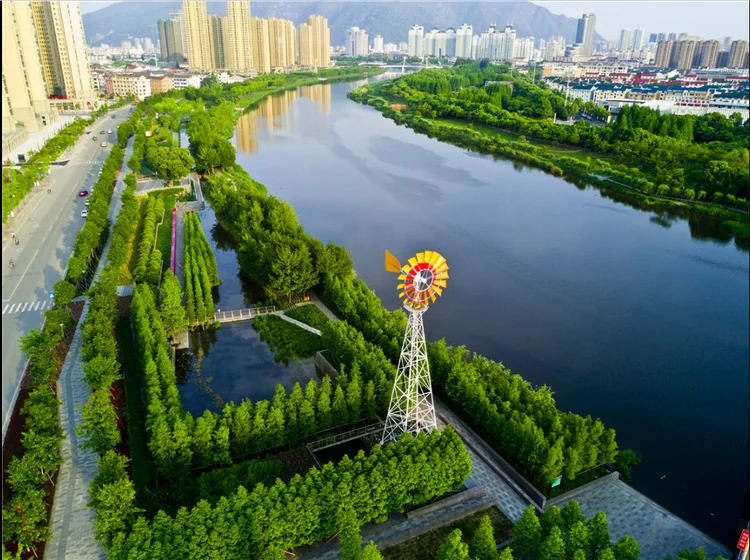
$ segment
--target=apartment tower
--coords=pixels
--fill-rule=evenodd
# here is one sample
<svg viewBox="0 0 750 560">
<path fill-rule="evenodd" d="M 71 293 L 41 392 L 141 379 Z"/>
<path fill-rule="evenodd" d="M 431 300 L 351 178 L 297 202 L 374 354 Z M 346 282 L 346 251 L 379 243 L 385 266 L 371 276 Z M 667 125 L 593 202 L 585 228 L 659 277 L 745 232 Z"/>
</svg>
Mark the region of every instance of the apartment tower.
<svg viewBox="0 0 750 560">
<path fill-rule="evenodd" d="M 31 2 L 32 12 L 43 72 L 49 95 L 67 100 L 59 104 L 67 108 L 73 108 L 77 105 L 84 109 L 93 108 L 97 101 L 97 95 L 94 89 L 88 63 L 88 55 L 79 2 L 75 1 L 62 1 L 48 2 L 37 1 Z"/>
<path fill-rule="evenodd" d="M 213 64 L 205 0 L 182 0 L 183 25 L 186 39 L 185 52 L 190 69 L 200 71 L 213 69 Z"/>
<path fill-rule="evenodd" d="M 252 50 L 254 58 L 253 66 L 259 74 L 270 73 L 271 69 L 270 58 L 270 44 L 268 20 L 255 17 L 251 17 L 252 43 Z"/>
<path fill-rule="evenodd" d="M 669 67 L 679 70 L 689 70 L 692 66 L 697 41 L 689 39 L 683 39 L 675 42 Z"/>
<path fill-rule="evenodd" d="M 658 68 L 669 68 L 675 41 L 669 40 L 663 40 L 658 43 L 655 61 L 655 66 Z"/>
<path fill-rule="evenodd" d="M 163 19 L 158 21 L 158 26 L 161 56 L 162 60 L 167 61 L 183 60 L 184 56 L 184 47 L 183 47 L 181 22 L 173 18 L 168 19 Z"/>
<path fill-rule="evenodd" d="M 719 40 L 698 41 L 694 52 L 693 65 L 694 67 L 715 68 L 717 64 L 720 45 Z"/>
<path fill-rule="evenodd" d="M 578 21 L 578 25 L 576 39 L 576 43 L 580 44 L 579 55 L 586 57 L 590 57 L 593 51 L 593 43 L 595 34 L 596 14 L 583 14 L 581 18 Z"/>
<path fill-rule="evenodd" d="M 747 53 L 748 53 L 748 42 L 744 40 L 736 40 L 731 43 L 729 51 L 728 67 L 733 68 L 740 68 L 744 66 Z"/>
<path fill-rule="evenodd" d="M 288 20 L 276 18 L 268 18 L 268 27 L 270 42 L 269 47 L 270 65 L 272 69 L 285 69 L 294 66 L 296 57 L 296 35 L 294 26 L 292 22 Z"/>
<path fill-rule="evenodd" d="M 251 26 L 250 3 L 246 0 L 228 0 L 226 8 L 227 12 L 227 49 L 226 56 L 228 70 L 244 74 L 254 68 L 254 52 L 253 37 Z"/>
<path fill-rule="evenodd" d="M 18 124 L 24 126 L 28 132 L 36 132 L 57 119 L 57 111 L 50 105 L 35 31 L 31 6 L 30 2 L 18 1 L 14 2 L 2 2 L 2 76 L 3 86 L 2 109 L 2 129 L 4 135 L 15 132 Z"/>
<path fill-rule="evenodd" d="M 208 32 L 210 47 L 210 57 L 213 69 L 222 69 L 227 68 L 226 55 L 226 48 L 227 34 L 226 30 L 227 24 L 227 18 L 212 14 L 207 15 L 208 27 Z"/>
<path fill-rule="evenodd" d="M 298 26 L 298 46 L 299 50 L 298 63 L 302 66 L 321 66 L 326 67 L 330 66 L 330 31 L 327 24 L 327 19 L 321 16 L 309 16 L 306 23 L 303 23 Z"/>
</svg>

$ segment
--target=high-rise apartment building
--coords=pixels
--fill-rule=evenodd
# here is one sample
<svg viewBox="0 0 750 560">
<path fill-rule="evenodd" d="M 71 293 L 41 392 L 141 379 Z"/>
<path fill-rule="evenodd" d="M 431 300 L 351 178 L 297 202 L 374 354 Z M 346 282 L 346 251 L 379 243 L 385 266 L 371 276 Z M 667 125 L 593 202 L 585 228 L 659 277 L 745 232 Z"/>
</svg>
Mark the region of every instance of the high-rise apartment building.
<svg viewBox="0 0 750 560">
<path fill-rule="evenodd" d="M 183 22 L 186 42 L 184 48 L 190 70 L 213 70 L 213 64 L 205 0 L 183 0 L 182 4 Z"/>
<path fill-rule="evenodd" d="M 330 32 L 327 19 L 321 16 L 315 15 L 308 17 L 307 22 L 302 24 L 298 28 L 299 64 L 305 66 L 321 66 L 326 67 L 330 66 Z"/>
<path fill-rule="evenodd" d="M 57 112 L 48 100 L 48 93 L 34 27 L 34 21 L 30 2 L 16 1 L 18 2 L 2 2 L 2 79 L 3 83 L 2 114 L 3 145 L 5 150 L 5 135 L 15 134 L 17 129 L 25 128 L 27 132 L 37 132 L 47 125 L 57 120 Z"/>
<path fill-rule="evenodd" d="M 157 25 L 158 29 L 161 55 L 161 59 L 165 61 L 178 61 L 184 59 L 184 52 L 183 48 L 181 23 L 177 19 L 172 18 L 159 20 Z"/>
<path fill-rule="evenodd" d="M 271 69 L 285 69 L 295 65 L 296 57 L 296 34 L 294 26 L 292 22 L 288 20 L 276 18 L 268 18 L 269 38 L 269 57 Z"/>
<path fill-rule="evenodd" d="M 501 33 L 496 26 L 491 25 L 488 30 L 480 35 L 477 47 L 476 58 L 482 59 L 487 58 L 491 60 L 511 60 L 514 55 L 516 39 L 516 32 L 512 25 L 508 25 Z"/>
<path fill-rule="evenodd" d="M 657 34 L 655 33 L 651 33 L 649 36 L 649 43 L 654 43 L 658 42 Z"/>
<path fill-rule="evenodd" d="M 689 70 L 692 66 L 694 57 L 694 53 L 697 43 L 696 41 L 689 39 L 682 39 L 674 43 L 669 67 L 679 70 Z"/>
<path fill-rule="evenodd" d="M 252 39 L 250 5 L 247 0 L 227 0 L 226 11 L 226 42 L 225 57 L 228 70 L 242 74 L 254 69 L 254 56 L 253 51 L 254 43 Z"/>
<path fill-rule="evenodd" d="M 352 27 L 347 30 L 346 42 L 347 56 L 352 57 L 367 56 L 369 52 L 369 39 L 366 30 L 356 27 Z"/>
<path fill-rule="evenodd" d="M 35 1 L 31 3 L 37 42 L 41 57 L 43 73 L 48 90 L 52 96 L 65 100 L 57 105 L 66 108 L 74 108 L 77 104 L 84 108 L 93 108 L 97 101 L 97 95 L 94 89 L 88 63 L 88 55 L 79 2 L 75 1 Z"/>
<path fill-rule="evenodd" d="M 382 36 L 380 35 L 376 35 L 373 40 L 373 52 L 376 53 L 383 53 L 384 51 L 384 41 Z"/>
<path fill-rule="evenodd" d="M 668 68 L 672 59 L 672 54 L 675 41 L 669 40 L 661 40 L 658 44 L 655 60 L 655 66 L 658 68 Z"/>
<path fill-rule="evenodd" d="M 578 25 L 576 39 L 576 43 L 580 44 L 579 53 L 582 57 L 587 57 L 591 55 L 593 51 L 593 42 L 595 34 L 595 30 L 596 18 L 595 14 L 583 14 L 581 18 L 578 21 Z"/>
<path fill-rule="evenodd" d="M 226 42 L 227 38 L 226 27 L 227 22 L 225 17 L 220 17 L 213 14 L 207 15 L 208 29 L 208 33 L 210 45 L 210 55 L 213 69 L 222 69 L 227 68 L 226 53 Z"/>
<path fill-rule="evenodd" d="M 271 69 L 270 48 L 270 41 L 268 20 L 255 17 L 251 17 L 252 44 L 253 58 L 254 56 L 253 67 L 260 73 L 270 73 Z"/>
<path fill-rule="evenodd" d="M 657 43 L 660 41 L 666 40 L 667 38 L 665 33 L 659 33 L 657 36 Z"/>
<path fill-rule="evenodd" d="M 632 37 L 632 42 L 631 49 L 636 51 L 640 51 L 642 47 L 643 43 L 644 30 L 642 28 L 638 28 L 634 30 Z"/>
<path fill-rule="evenodd" d="M 407 54 L 412 57 L 422 57 L 424 53 L 424 28 L 419 25 L 414 25 L 408 32 L 408 37 Z"/>
<path fill-rule="evenodd" d="M 717 58 L 717 68 L 727 68 L 729 61 L 729 51 L 720 51 Z"/>
<path fill-rule="evenodd" d="M 676 41 L 677 39 L 677 34 L 673 32 L 667 35 L 667 40 Z"/>
<path fill-rule="evenodd" d="M 694 52 L 693 65 L 694 67 L 715 68 L 717 64 L 720 45 L 719 41 L 716 40 L 698 41 Z"/>
<path fill-rule="evenodd" d="M 471 52 L 472 38 L 473 31 L 471 26 L 467 24 L 463 24 L 460 28 L 456 30 L 456 51 L 455 56 L 459 58 L 471 58 L 472 54 Z"/>
<path fill-rule="evenodd" d="M 742 68 L 745 64 L 745 59 L 748 52 L 748 42 L 744 40 L 736 40 L 731 43 L 729 51 L 728 67 L 733 68 Z"/>
<path fill-rule="evenodd" d="M 632 29 L 621 29 L 620 39 L 618 45 L 618 50 L 623 51 L 630 50 L 632 45 Z"/>
</svg>

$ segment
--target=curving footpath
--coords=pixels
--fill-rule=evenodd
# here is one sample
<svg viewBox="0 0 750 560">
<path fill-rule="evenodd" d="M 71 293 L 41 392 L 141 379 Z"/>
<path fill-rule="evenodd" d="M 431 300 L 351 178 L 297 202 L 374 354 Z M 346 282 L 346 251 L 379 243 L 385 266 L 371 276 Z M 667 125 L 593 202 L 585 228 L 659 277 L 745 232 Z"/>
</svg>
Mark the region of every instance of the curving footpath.
<svg viewBox="0 0 750 560">
<path fill-rule="evenodd" d="M 89 303 L 86 299 L 81 317 L 65 360 L 57 384 L 58 397 L 61 402 L 59 411 L 64 437 L 61 447 L 62 463 L 58 477 L 50 521 L 51 536 L 45 547 L 44 560 L 97 560 L 106 558 L 106 553 L 95 538 L 94 511 L 88 508 L 88 488 L 98 470 L 96 452 L 81 448 L 82 442 L 75 433 L 76 426 L 82 422 L 80 407 L 89 400 L 91 391 L 84 379 L 84 364 L 81 354 L 82 341 L 81 330 L 88 312 Z M 122 207 L 121 195 L 125 188 L 126 163 L 132 154 L 134 138 L 131 138 L 127 145 L 123 162 L 113 195 L 108 216 L 112 228 Z M 96 280 L 106 264 L 111 237 L 111 230 L 95 274 Z"/>
</svg>

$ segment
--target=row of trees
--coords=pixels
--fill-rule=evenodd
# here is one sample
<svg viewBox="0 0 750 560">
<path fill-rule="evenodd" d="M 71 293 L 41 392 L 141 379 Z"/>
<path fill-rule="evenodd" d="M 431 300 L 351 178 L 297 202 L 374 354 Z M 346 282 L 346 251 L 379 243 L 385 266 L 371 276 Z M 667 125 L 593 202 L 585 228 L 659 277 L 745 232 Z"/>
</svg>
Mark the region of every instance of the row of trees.
<svg viewBox="0 0 750 560">
<path fill-rule="evenodd" d="M 92 274 L 98 259 L 100 251 L 106 241 L 108 235 L 109 221 L 108 216 L 109 206 L 113 191 L 113 186 L 124 156 L 124 151 L 116 144 L 112 149 L 102 168 L 102 172 L 95 185 L 95 191 L 91 194 L 87 217 L 83 227 L 77 236 L 73 249 L 73 253 L 69 259 L 66 279 L 75 284 L 80 284 Z"/>
<path fill-rule="evenodd" d="M 146 208 L 143 218 L 140 238 L 137 250 L 137 257 L 133 275 L 136 282 L 146 282 L 154 286 L 159 284 L 161 274 L 162 258 L 161 251 L 155 248 L 157 227 L 164 222 L 164 202 L 162 197 L 157 194 L 149 196 L 146 202 Z"/>
<path fill-rule="evenodd" d="M 214 303 L 212 295 L 212 288 L 219 285 L 218 270 L 215 257 L 201 226 L 199 216 L 194 212 L 190 212 L 185 215 L 184 244 L 184 268 L 187 318 L 190 324 L 211 322 L 214 316 Z"/>
<path fill-rule="evenodd" d="M 212 559 L 258 557 L 279 560 L 286 549 L 315 543 L 327 538 L 339 529 L 341 516 L 337 514 L 345 501 L 360 524 L 385 520 L 390 512 L 402 511 L 406 505 L 422 503 L 460 486 L 471 471 L 470 459 L 459 437 L 449 427 L 445 431 L 422 434 L 417 438 L 406 435 L 396 443 L 382 448 L 378 445 L 367 455 L 362 451 L 352 459 L 345 456 L 338 464 L 328 463 L 320 470 L 313 468 L 304 476 L 296 475 L 287 485 L 279 480 L 271 488 L 259 484 L 251 492 L 241 486 L 230 496 L 221 498 L 214 506 L 203 500 L 194 508 L 180 510 L 174 519 L 160 511 L 151 523 L 142 517 L 137 519 L 130 534 L 118 533 L 108 554 L 109 559 L 146 557 L 156 560 L 161 558 Z"/>
<path fill-rule="evenodd" d="M 233 133 L 234 118 L 232 105 L 226 103 L 222 103 L 208 110 L 198 109 L 193 112 L 187 129 L 190 140 L 190 152 L 195 162 L 196 170 L 201 173 L 211 172 L 216 168 L 230 168 L 234 166 L 236 155 L 236 151 L 230 140 Z"/>
<path fill-rule="evenodd" d="M 54 494 L 54 481 L 61 463 L 60 444 L 63 439 L 63 434 L 58 413 L 59 402 L 56 395 L 55 385 L 64 357 L 60 352 L 63 335 L 60 325 L 67 328 L 74 323 L 69 304 L 75 293 L 75 287 L 63 280 L 55 286 L 55 308 L 45 311 L 45 323 L 48 327 L 32 331 L 21 339 L 21 350 L 29 357 L 28 375 L 31 389 L 20 413 L 24 416 L 21 442 L 23 455 L 12 457 L 7 470 L 7 482 L 10 490 L 9 495 L 4 495 L 3 520 L 3 556 L 9 551 L 17 552 L 21 556 L 30 552 L 37 556 L 37 545 L 48 540 L 48 509 Z"/>
</svg>

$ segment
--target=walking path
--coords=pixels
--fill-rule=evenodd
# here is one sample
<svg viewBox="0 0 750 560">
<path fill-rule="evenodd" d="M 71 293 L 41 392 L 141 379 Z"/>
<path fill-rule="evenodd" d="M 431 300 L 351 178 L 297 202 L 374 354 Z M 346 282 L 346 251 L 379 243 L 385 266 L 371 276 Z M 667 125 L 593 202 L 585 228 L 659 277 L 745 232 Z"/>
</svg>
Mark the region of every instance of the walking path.
<svg viewBox="0 0 750 560">
<path fill-rule="evenodd" d="M 62 463 L 57 481 L 50 522 L 51 536 L 45 547 L 44 559 L 49 560 L 97 560 L 106 558 L 106 554 L 94 537 L 94 511 L 88 508 L 88 488 L 98 469 L 95 452 L 79 448 L 81 442 L 75 432 L 75 427 L 83 420 L 78 406 L 88 401 L 90 390 L 83 378 L 83 362 L 81 356 L 81 326 L 85 321 L 90 304 L 87 300 L 56 385 L 60 401 L 59 412 L 64 438 L 61 447 Z"/>
<path fill-rule="evenodd" d="M 336 322 L 340 319 L 321 301 L 315 292 L 311 290 L 309 293 L 310 298 L 310 302 L 314 304 L 320 308 L 324 313 L 332 322 Z"/>
<path fill-rule="evenodd" d="M 81 442 L 74 430 L 82 421 L 80 407 L 89 400 L 91 392 L 84 378 L 84 364 L 81 354 L 81 332 L 88 310 L 89 303 L 87 299 L 70 347 L 65 359 L 57 385 L 60 402 L 59 410 L 64 436 L 61 451 L 63 461 L 58 478 L 50 523 L 51 536 L 45 547 L 44 559 L 49 560 L 91 560 L 106 559 L 106 554 L 94 537 L 94 511 L 88 508 L 88 493 L 89 485 L 98 471 L 95 452 L 80 448 Z M 130 139 L 127 146 L 120 175 L 117 181 L 108 216 L 113 227 L 122 206 L 121 195 L 125 188 L 124 179 L 126 162 L 132 154 L 134 138 Z M 111 236 L 111 230 L 95 274 L 95 282 L 106 265 Z"/>
</svg>

